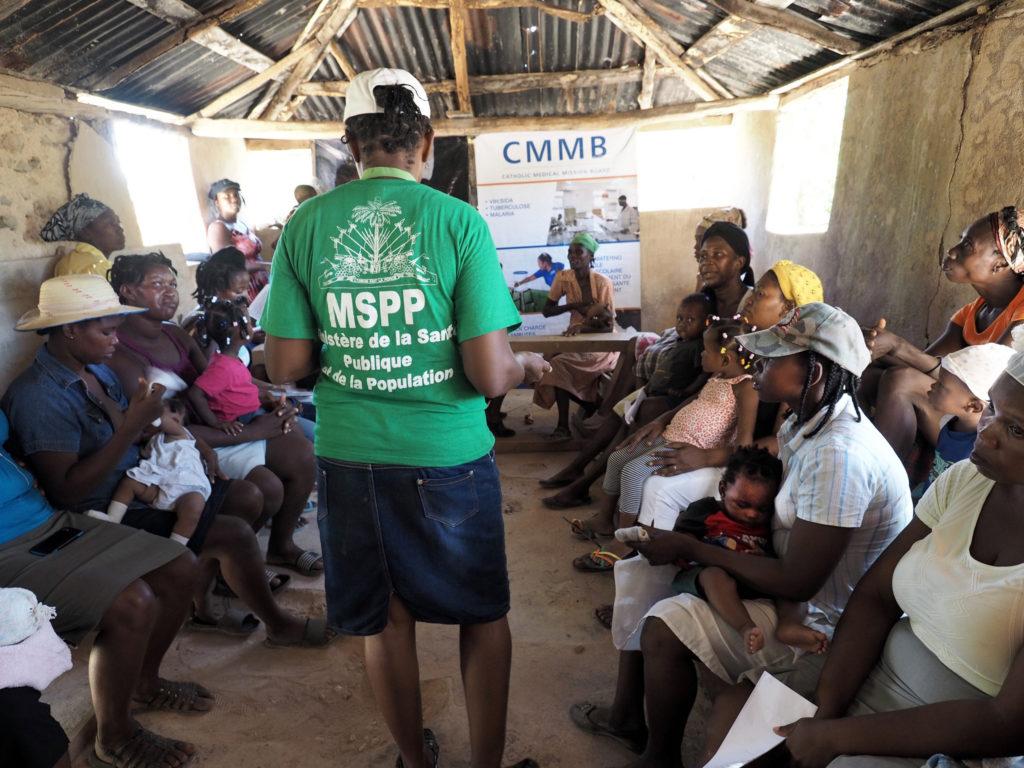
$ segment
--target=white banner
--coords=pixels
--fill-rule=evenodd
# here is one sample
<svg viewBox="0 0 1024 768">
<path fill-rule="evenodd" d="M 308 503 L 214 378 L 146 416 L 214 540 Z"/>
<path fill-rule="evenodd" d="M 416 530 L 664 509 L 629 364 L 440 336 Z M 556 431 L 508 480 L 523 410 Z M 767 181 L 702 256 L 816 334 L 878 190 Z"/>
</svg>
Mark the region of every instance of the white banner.
<svg viewBox="0 0 1024 768">
<path fill-rule="evenodd" d="M 639 327 L 640 284 L 639 217 L 636 207 L 636 170 L 634 132 L 630 129 L 612 129 L 603 131 L 501 133 L 480 135 L 474 141 L 478 206 L 491 229 L 505 275 L 524 320 L 518 334 L 529 335 L 561 332 L 568 325 L 568 313 L 548 319 L 539 314 L 555 272 L 568 267 L 567 245 L 577 233 L 588 232 L 600 242 L 594 268 L 614 281 L 616 311 L 627 313 L 626 323 Z"/>
</svg>

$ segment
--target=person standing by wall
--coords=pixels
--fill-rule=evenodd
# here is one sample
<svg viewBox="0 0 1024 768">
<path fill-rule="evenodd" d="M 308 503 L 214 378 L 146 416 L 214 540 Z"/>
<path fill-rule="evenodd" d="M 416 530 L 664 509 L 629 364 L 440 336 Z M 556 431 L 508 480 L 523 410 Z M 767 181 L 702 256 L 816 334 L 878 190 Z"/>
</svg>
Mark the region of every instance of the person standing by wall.
<svg viewBox="0 0 1024 768">
<path fill-rule="evenodd" d="M 437 766 L 439 747 L 432 733 L 423 729 L 415 635 L 416 622 L 458 624 L 474 768 L 499 768 L 503 754 L 511 651 L 508 586 L 499 479 L 484 415 L 485 397 L 499 396 L 524 380 L 537 381 L 548 366 L 538 354 L 512 355 L 506 336 L 520 321 L 502 276 L 493 241 L 482 217 L 465 203 L 418 183 L 433 144 L 429 105 L 423 86 L 406 71 L 381 69 L 360 73 L 348 86 L 345 111 L 346 141 L 363 177 L 303 204 L 282 232 L 262 324 L 267 333 L 266 364 L 272 382 L 295 381 L 318 369 L 316 447 L 319 469 L 319 523 L 325 558 L 325 583 L 330 624 L 339 632 L 366 637 L 366 665 L 375 696 L 407 768 Z"/>
<path fill-rule="evenodd" d="M 212 183 L 208 193 L 215 219 L 208 225 L 207 238 L 212 254 L 228 246 L 233 246 L 243 253 L 246 259 L 246 268 L 250 275 L 250 283 L 248 297 L 251 302 L 269 280 L 265 262 L 260 259 L 264 244 L 250 227 L 238 217 L 244 203 L 239 183 L 225 178 Z"/>
</svg>

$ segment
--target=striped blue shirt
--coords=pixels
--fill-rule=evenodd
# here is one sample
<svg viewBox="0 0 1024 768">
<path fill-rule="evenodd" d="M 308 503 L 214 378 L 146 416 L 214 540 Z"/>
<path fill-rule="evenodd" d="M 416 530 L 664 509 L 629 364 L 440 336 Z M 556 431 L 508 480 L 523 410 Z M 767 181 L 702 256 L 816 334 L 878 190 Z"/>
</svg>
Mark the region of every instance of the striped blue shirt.
<svg viewBox="0 0 1024 768">
<path fill-rule="evenodd" d="M 785 553 L 791 529 L 798 518 L 815 524 L 855 529 L 846 549 L 824 586 L 808 603 L 808 619 L 819 629 L 831 635 L 856 584 L 881 553 L 912 519 L 913 507 L 907 474 L 902 464 L 886 440 L 865 415 L 858 422 L 851 398 L 844 396 L 822 430 L 812 438 L 806 436 L 820 425 L 821 415 L 798 427 L 794 415 L 785 421 L 779 432 L 780 457 L 784 465 L 784 480 L 776 499 L 773 523 L 773 545 L 780 555 Z"/>
</svg>

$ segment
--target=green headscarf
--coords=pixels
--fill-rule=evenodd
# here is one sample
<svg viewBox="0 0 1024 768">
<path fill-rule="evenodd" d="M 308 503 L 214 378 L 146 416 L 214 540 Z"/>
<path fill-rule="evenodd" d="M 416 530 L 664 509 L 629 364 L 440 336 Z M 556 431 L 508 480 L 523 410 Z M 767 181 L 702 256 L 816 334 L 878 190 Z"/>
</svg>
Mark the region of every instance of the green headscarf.
<svg viewBox="0 0 1024 768">
<path fill-rule="evenodd" d="M 599 245 L 597 240 L 588 232 L 578 232 L 573 238 L 570 243 L 570 245 L 578 244 L 590 251 L 592 255 L 597 253 Z"/>
</svg>

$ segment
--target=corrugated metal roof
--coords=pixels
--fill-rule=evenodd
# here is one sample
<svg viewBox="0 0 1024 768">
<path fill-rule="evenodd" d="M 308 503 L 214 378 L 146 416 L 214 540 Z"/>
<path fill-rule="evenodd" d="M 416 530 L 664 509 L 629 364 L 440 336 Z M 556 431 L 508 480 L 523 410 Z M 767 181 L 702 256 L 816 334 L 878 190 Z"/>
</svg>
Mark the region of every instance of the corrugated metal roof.
<svg viewBox="0 0 1024 768">
<path fill-rule="evenodd" d="M 32 0 L 15 11 L 12 4 L 0 1 L 0 66 L 70 86 L 121 66 L 172 34 L 176 28 L 125 0 Z M 468 11 L 467 62 L 470 75 L 567 71 L 638 66 L 644 56 L 640 47 L 602 15 L 580 24 L 528 8 L 509 8 Z M 446 10 L 401 7 L 363 9 L 339 42 L 357 70 L 386 66 L 406 68 L 426 82 L 454 79 Z M 186 42 L 141 67 L 104 95 L 187 115 L 251 76 L 253 72 L 194 43 Z M 705 70 L 738 97 L 759 94 L 834 61 L 839 55 L 787 32 L 762 27 L 707 64 Z M 959 0 L 800 0 L 789 7 L 867 43 L 890 36 L 957 5 Z M 472 96 L 474 113 L 481 116 L 572 114 L 634 110 L 640 83 L 628 82 L 605 86 Z M 316 5 L 318 0 L 270 0 L 224 26 L 226 31 L 275 60 L 287 54 Z M 703 0 L 636 0 L 682 46 L 690 45 L 725 17 Z M 343 98 L 309 97 L 296 112 L 296 119 L 334 120 L 342 118 Z M 694 94 L 679 80 L 662 78 L 656 90 L 657 105 L 694 101 Z M 224 116 L 245 116 L 261 96 L 261 88 L 220 113 Z M 596 0 L 546 0 L 549 4 L 586 14 L 592 10 Z M 439 116 L 455 108 L 453 94 L 431 95 L 431 109 Z M 326 58 L 313 79 L 344 79 L 331 56 Z M 200 14 L 225 8 L 224 0 L 189 0 Z"/>
</svg>

